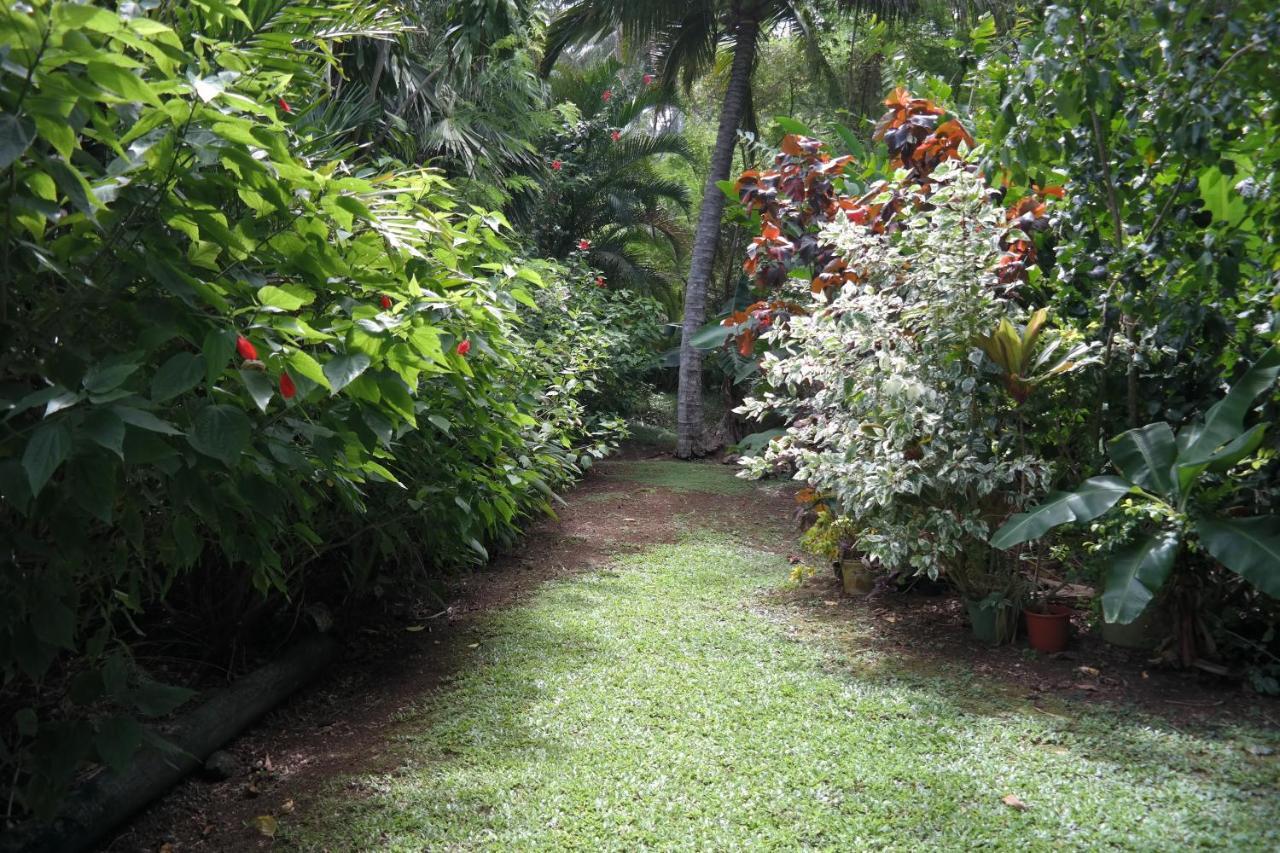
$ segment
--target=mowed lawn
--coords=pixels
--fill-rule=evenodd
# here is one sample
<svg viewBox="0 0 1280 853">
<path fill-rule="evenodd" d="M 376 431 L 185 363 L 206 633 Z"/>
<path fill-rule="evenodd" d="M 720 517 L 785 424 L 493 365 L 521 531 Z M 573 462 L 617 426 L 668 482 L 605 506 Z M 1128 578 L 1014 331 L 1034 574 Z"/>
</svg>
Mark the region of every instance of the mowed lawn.
<svg viewBox="0 0 1280 853">
<path fill-rule="evenodd" d="M 491 616 L 449 686 L 425 700 L 387 733 L 395 771 L 335 779 L 327 795 L 282 823 L 284 845 L 308 850 L 967 849 L 1276 849 L 1280 844 L 1280 764 L 1259 745 L 1279 746 L 1275 733 L 1226 729 L 1190 733 L 1140 715 L 1074 706 L 1059 714 L 1038 712 L 963 674 L 952 680 L 878 666 L 871 675 L 845 666 L 837 641 L 824 642 L 820 624 L 792 632 L 797 614 L 770 607 L 767 592 L 787 579 L 788 565 L 781 556 L 694 531 L 683 541 L 617 560 L 608 570 L 548 584 L 527 604 Z"/>
</svg>

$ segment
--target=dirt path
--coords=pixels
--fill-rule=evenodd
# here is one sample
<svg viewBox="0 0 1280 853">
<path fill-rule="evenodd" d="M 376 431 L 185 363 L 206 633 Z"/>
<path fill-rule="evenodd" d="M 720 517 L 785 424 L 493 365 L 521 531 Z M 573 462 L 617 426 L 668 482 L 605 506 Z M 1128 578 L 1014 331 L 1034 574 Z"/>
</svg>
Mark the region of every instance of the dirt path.
<svg viewBox="0 0 1280 853">
<path fill-rule="evenodd" d="M 729 470 L 715 463 L 702 463 L 691 476 L 687 463 L 632 458 L 602 463 L 572 491 L 556 518 L 536 522 L 515 552 L 499 556 L 486 570 L 462 578 L 453 589 L 453 602 L 444 615 L 430 614 L 398 624 L 364 628 L 344 660 L 330 674 L 288 701 L 228 747 L 238 772 L 223 782 L 189 779 L 147 811 L 103 849 L 113 853 L 252 850 L 270 848 L 274 842 L 261 831 L 261 817 L 287 815 L 305 808 L 310 794 L 335 775 L 374 769 L 387 759 L 384 740 L 387 725 L 417 701 L 449 682 L 476 622 L 493 609 L 513 606 L 549 581 L 602 567 L 616 556 L 674 540 L 691 525 L 733 527 L 782 549 L 792 545 L 785 533 L 793 506 L 788 487 L 763 489 L 728 479 Z"/>
</svg>

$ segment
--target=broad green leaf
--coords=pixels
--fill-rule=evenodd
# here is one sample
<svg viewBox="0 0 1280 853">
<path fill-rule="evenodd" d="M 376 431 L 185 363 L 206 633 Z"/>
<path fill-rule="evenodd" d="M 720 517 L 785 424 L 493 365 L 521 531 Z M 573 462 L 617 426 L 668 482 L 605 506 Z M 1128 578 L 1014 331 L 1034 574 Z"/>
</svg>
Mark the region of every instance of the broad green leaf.
<svg viewBox="0 0 1280 853">
<path fill-rule="evenodd" d="M 348 355 L 339 355 L 327 362 L 323 367 L 323 373 L 328 380 L 333 393 L 337 393 L 362 374 L 371 364 L 370 357 L 362 353 L 357 353 Z"/>
<path fill-rule="evenodd" d="M 1208 410 L 1202 425 L 1184 429 L 1178 436 L 1179 464 L 1192 464 L 1204 461 L 1225 444 L 1234 440 L 1244 431 L 1244 419 L 1255 399 L 1273 384 L 1280 373 L 1280 348 L 1272 346 L 1260 357 L 1231 388 L 1225 397 Z"/>
<path fill-rule="evenodd" d="M 1102 600 L 1104 619 L 1110 623 L 1128 624 L 1138 617 L 1169 577 L 1182 542 L 1177 531 L 1165 530 L 1124 548 L 1111 557 L 1108 563 Z"/>
<path fill-rule="evenodd" d="M 84 376 L 83 383 L 86 390 L 93 394 L 101 394 L 117 389 L 134 372 L 138 369 L 139 365 L 135 363 L 116 363 L 114 364 L 96 364 L 89 369 Z"/>
<path fill-rule="evenodd" d="M 241 409 L 228 405 L 211 405 L 201 410 L 194 420 L 188 441 L 197 451 L 221 461 L 232 468 L 249 445 L 252 429 L 250 420 Z"/>
<path fill-rule="evenodd" d="M 22 117 L 7 113 L 0 116 L 0 169 L 6 169 L 20 157 L 24 154 L 35 137 L 35 129 L 31 122 Z"/>
<path fill-rule="evenodd" d="M 288 355 L 286 360 L 295 373 L 325 388 L 330 388 L 330 382 L 319 362 L 304 350 L 294 350 Z"/>
<path fill-rule="evenodd" d="M 255 404 L 262 412 L 266 412 L 270 402 L 275 393 L 275 389 L 266 374 L 259 370 L 239 370 L 238 373 Z"/>
<path fill-rule="evenodd" d="M 1113 507 L 1123 496 L 1131 491 L 1132 484 L 1116 476 L 1100 476 L 1086 480 L 1075 492 L 1056 492 L 1049 494 L 1041 504 L 1028 512 L 1015 514 L 993 535 L 990 541 L 994 547 L 1005 549 L 1039 537 L 1054 527 L 1071 522 L 1085 522 L 1098 517 Z"/>
<path fill-rule="evenodd" d="M 138 76 L 128 70 L 106 62 L 96 61 L 88 64 L 86 69 L 89 77 L 95 83 L 129 101 L 144 102 L 160 108 L 162 103 L 154 90 Z"/>
<path fill-rule="evenodd" d="M 112 411 L 127 424 L 153 432 L 170 435 L 182 435 L 182 431 L 170 423 L 159 418 L 149 412 L 126 406 L 113 406 Z"/>
<path fill-rule="evenodd" d="M 1109 454 L 1113 462 L 1123 475 L 1143 488 L 1154 491 L 1168 498 L 1175 498 L 1178 491 L 1172 471 L 1176 455 L 1175 439 L 1171 427 L 1162 421 L 1127 431 L 1110 442 Z"/>
<path fill-rule="evenodd" d="M 1280 516 L 1249 518 L 1203 518 L 1194 520 L 1194 528 L 1202 545 L 1220 563 L 1241 576 L 1272 598 L 1280 598 Z"/>
<path fill-rule="evenodd" d="M 59 27 L 69 30 L 85 29 L 101 33 L 115 33 L 121 29 L 122 21 L 116 13 L 99 7 L 74 3 L 58 3 L 53 6 L 53 17 Z"/>
<path fill-rule="evenodd" d="M 99 721 L 97 725 L 98 729 L 94 737 L 94 745 L 97 756 L 104 764 L 117 773 L 121 773 L 126 770 L 143 741 L 143 728 L 135 719 L 123 716 L 116 716 Z"/>
<path fill-rule="evenodd" d="M 37 496 L 53 474 L 68 458 L 72 445 L 72 438 L 70 430 L 65 422 L 48 422 L 43 424 L 32 434 L 23 453 L 22 464 L 28 478 L 32 496 Z"/>
<path fill-rule="evenodd" d="M 32 627 L 37 638 L 47 644 L 71 651 L 76 650 L 74 641 L 76 617 L 74 611 L 61 601 L 51 600 L 43 602 L 39 610 L 40 618 L 34 622 Z"/>
<path fill-rule="evenodd" d="M 294 311 L 314 301 L 316 295 L 305 287 L 295 284 L 288 284 L 283 286 L 268 285 L 259 289 L 257 296 L 263 306 L 288 311 Z"/>
<path fill-rule="evenodd" d="M 814 132 L 808 127 L 799 121 L 787 116 L 774 116 L 774 122 L 784 133 L 791 134 L 796 134 L 809 137 L 815 136 Z"/>
<path fill-rule="evenodd" d="M 720 321 L 716 320 L 704 325 L 691 337 L 690 342 L 693 347 L 702 350 L 711 350 L 721 347 L 732 331 L 732 327 L 721 325 Z"/>
<path fill-rule="evenodd" d="M 177 353 L 165 362 L 153 377 L 151 385 L 151 399 L 156 402 L 163 402 L 178 396 L 195 387 L 206 374 L 205 364 L 202 357 L 185 351 Z"/>
<path fill-rule="evenodd" d="M 100 446 L 114 453 L 123 460 L 124 456 L 125 423 L 116 413 L 109 409 L 95 409 L 85 419 L 80 429 L 81 433 Z"/>
<path fill-rule="evenodd" d="M 213 331 L 207 334 L 202 345 L 202 350 L 206 373 L 206 382 L 209 386 L 213 386 L 221 375 L 229 362 L 234 351 L 236 335 L 229 331 Z"/>
<path fill-rule="evenodd" d="M 153 681 L 145 681 L 129 692 L 129 699 L 134 708 L 145 716 L 160 716 L 171 713 L 193 696 L 195 691 L 181 687 L 163 684 Z"/>
</svg>

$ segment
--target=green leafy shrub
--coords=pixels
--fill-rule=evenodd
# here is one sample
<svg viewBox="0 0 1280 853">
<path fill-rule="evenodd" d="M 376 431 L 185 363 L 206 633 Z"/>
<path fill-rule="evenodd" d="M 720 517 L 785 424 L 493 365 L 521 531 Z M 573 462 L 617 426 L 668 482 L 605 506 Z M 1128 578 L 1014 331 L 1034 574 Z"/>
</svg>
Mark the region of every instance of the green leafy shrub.
<svg viewBox="0 0 1280 853">
<path fill-rule="evenodd" d="M 18 808 L 46 811 L 86 759 L 122 766 L 147 735 L 133 717 L 171 711 L 187 694 L 155 685 L 126 655 L 132 629 L 180 580 L 198 573 L 218 587 L 253 589 L 258 601 L 300 601 L 314 575 L 358 592 L 378 575 L 484 559 L 489 544 L 511 538 L 522 518 L 549 510 L 556 489 L 617 438 L 611 425 L 589 421 L 583 402 L 603 368 L 576 358 L 570 342 L 522 328 L 544 278 L 512 253 L 504 217 L 477 209 L 455 210 L 450 188 L 438 174 L 393 163 L 355 164 L 333 129 L 307 120 L 308 104 L 323 102 L 334 53 L 350 38 L 383 38 L 399 25 L 377 6 L 304 0 L 107 8 L 44 0 L 0 15 L 0 145 L 3 288 L 0 292 L 0 675 L 0 776 L 15 780 Z M 606 328 L 639 316 L 598 300 L 587 279 L 564 300 L 591 299 L 581 314 L 616 351 L 630 351 L 630 332 Z M 627 381 L 624 370 L 604 382 L 612 394 Z"/>
</svg>

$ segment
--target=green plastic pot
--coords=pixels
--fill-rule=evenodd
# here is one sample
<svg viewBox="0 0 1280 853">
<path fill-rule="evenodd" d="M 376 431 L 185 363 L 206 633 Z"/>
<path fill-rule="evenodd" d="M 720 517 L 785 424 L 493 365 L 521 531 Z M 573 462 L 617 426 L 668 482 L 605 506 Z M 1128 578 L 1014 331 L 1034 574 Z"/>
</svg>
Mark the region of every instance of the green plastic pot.
<svg viewBox="0 0 1280 853">
<path fill-rule="evenodd" d="M 1015 608 L 1002 594 L 997 592 L 979 600 L 965 599 L 965 605 L 970 619 L 972 634 L 982 642 L 992 645 L 998 645 L 1010 642 L 1015 635 L 1017 613 Z"/>
</svg>

